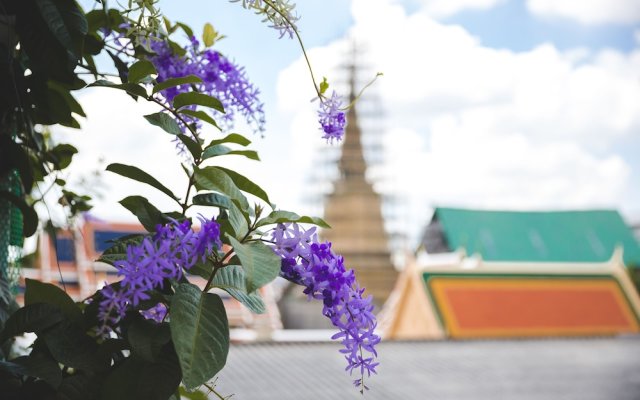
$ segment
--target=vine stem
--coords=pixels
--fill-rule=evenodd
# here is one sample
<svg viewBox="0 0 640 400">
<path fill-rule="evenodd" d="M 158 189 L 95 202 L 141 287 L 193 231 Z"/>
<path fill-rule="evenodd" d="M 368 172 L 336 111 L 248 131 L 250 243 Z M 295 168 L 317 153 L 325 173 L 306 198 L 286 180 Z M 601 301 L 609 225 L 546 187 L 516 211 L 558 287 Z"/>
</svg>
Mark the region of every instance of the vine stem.
<svg viewBox="0 0 640 400">
<path fill-rule="evenodd" d="M 216 259 L 215 263 L 214 268 L 202 292 L 206 292 L 211 289 L 212 282 L 218 270 L 224 267 L 225 260 L 227 260 L 234 252 L 233 248 L 227 251 L 220 259 Z M 248 228 L 247 232 L 240 241 L 241 243 L 245 243 L 253 240 L 249 238 L 252 232 L 256 230 L 256 225 L 260 214 L 258 214 L 254 222 Z"/>
<path fill-rule="evenodd" d="M 325 96 L 320 90 L 305 47 L 301 37 L 296 27 L 286 14 L 279 10 L 271 0 L 263 0 L 266 4 L 283 18 L 292 29 L 301 48 L 306 64 L 310 74 L 312 82 L 318 98 L 322 102 L 324 102 Z M 360 98 L 366 89 L 372 85 L 383 73 L 378 72 L 359 92 L 357 96 L 346 106 L 341 109 L 343 111 L 351 108 Z"/>
<path fill-rule="evenodd" d="M 168 111 L 181 122 L 182 122 L 189 131 L 195 140 L 198 141 L 199 139 L 197 133 L 176 110 L 168 106 L 162 102 L 151 95 L 146 99 L 159 105 L 167 111 Z"/>
<path fill-rule="evenodd" d="M 189 180 L 184 200 L 184 203 L 180 204 L 182 208 L 182 217 L 186 216 L 186 211 L 191 207 L 188 203 L 189 196 L 192 189 L 195 183 L 194 180 L 195 172 L 192 172 L 189 177 Z M 200 162 L 196 163 L 194 159 L 194 166 L 198 167 L 200 164 Z"/>
<path fill-rule="evenodd" d="M 215 390 L 215 386 L 212 386 L 206 383 L 203 384 L 203 385 L 220 400 L 228 400 L 230 396 L 229 397 L 225 397 L 223 396 Z"/>
<path fill-rule="evenodd" d="M 377 77 L 383 76 L 383 72 L 378 72 L 374 77 L 374 78 L 369 81 L 359 92 L 349 104 L 341 109 L 342 110 L 344 111 L 350 109 L 360 98 L 363 94 L 366 89 L 375 83 L 375 81 L 379 78 Z"/>
<path fill-rule="evenodd" d="M 364 381 L 365 380 L 365 376 L 364 371 L 361 371 L 360 391 L 361 395 L 365 396 L 364 395 L 364 392 L 366 387 Z M 355 321 L 355 318 L 353 314 L 348 305 L 347 304 L 345 308 L 346 308 L 352 321 Z M 364 359 L 363 349 L 361 344 L 358 344 L 358 349 L 360 356 L 361 359 Z"/>
<path fill-rule="evenodd" d="M 308 68 L 310 73 L 314 88 L 320 101 L 323 101 L 324 95 L 321 93 L 318 85 L 305 47 L 301 37 L 297 29 L 293 23 L 286 14 L 279 10 L 271 0 L 263 0 L 266 4 L 283 18 L 289 25 L 293 31 L 300 46 Z"/>
</svg>

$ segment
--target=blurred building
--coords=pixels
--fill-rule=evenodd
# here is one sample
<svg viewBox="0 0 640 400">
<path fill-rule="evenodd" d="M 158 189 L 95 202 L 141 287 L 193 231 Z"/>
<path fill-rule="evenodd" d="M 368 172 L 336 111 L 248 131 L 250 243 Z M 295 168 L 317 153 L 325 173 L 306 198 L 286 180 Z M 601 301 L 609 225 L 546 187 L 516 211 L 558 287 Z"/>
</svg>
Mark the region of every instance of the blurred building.
<svg viewBox="0 0 640 400">
<path fill-rule="evenodd" d="M 633 230 L 635 237 L 637 241 L 640 241 L 640 223 L 637 223 L 637 222 L 631 226 Z"/>
<path fill-rule="evenodd" d="M 141 225 L 135 224 L 114 223 L 91 219 L 86 219 L 73 229 L 44 231 L 39 232 L 37 250 L 33 256 L 27 259 L 30 263 L 22 265 L 19 290 L 16 300 L 22 305 L 24 299 L 25 279 L 34 279 L 55 284 L 62 288 L 76 301 L 83 301 L 106 283 L 112 283 L 120 279 L 115 268 L 109 264 L 97 261 L 101 254 L 112 245 L 113 240 L 129 235 L 147 233 Z M 266 307 L 266 313 L 259 315 L 255 314 L 222 290 L 214 290 L 223 300 L 232 332 L 232 340 L 235 334 L 242 340 L 267 335 L 272 331 L 282 327 L 279 313 L 271 286 L 267 285 L 259 290 Z M 202 278 L 197 276 L 189 276 L 190 281 L 203 288 L 207 282 Z"/>
<path fill-rule="evenodd" d="M 459 337 L 488 337 L 607 335 L 640 332 L 640 299 L 632 281 L 640 264 L 640 248 L 631 231 L 616 211 L 509 212 L 438 208 L 426 230 L 416 259 L 407 265 L 383 311 L 381 326 L 389 338 Z"/>
</svg>

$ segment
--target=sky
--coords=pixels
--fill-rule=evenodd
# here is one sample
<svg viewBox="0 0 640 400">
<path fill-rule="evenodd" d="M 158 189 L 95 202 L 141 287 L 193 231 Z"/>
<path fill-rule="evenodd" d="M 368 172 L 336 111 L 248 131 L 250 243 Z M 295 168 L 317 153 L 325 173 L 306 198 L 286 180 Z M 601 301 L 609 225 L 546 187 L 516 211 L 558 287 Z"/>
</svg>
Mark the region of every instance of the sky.
<svg viewBox="0 0 640 400">
<path fill-rule="evenodd" d="M 640 36 L 640 2 L 632 0 L 299 0 L 296 8 L 301 17 L 298 25 L 317 77 L 326 76 L 344 96 L 344 74 L 342 69 L 354 41 L 367 68 L 358 78 L 361 86 L 378 71 L 385 73 L 364 95 L 360 106 L 375 103 L 382 117 L 362 122 L 365 127 L 375 126 L 381 161 L 369 172 L 378 192 L 397 201 L 389 226 L 406 234 L 410 248 L 436 206 L 500 209 L 562 209 L 611 208 L 620 210 L 629 222 L 640 222 Z M 228 37 L 216 45 L 221 52 L 245 67 L 248 75 L 261 90 L 267 116 L 267 130 L 262 138 L 245 131 L 262 157 L 262 163 L 229 158 L 229 164 L 264 187 L 279 208 L 304 212 L 315 209 L 303 201 L 312 188 L 309 177 L 324 174 L 326 155 L 336 155 L 337 148 L 322 141 L 315 114 L 317 103 L 311 102 L 314 90 L 298 44 L 294 40 L 278 39 L 278 34 L 237 3 L 187 0 L 159 2 L 160 8 L 173 20 L 184 21 L 199 31 L 206 21 Z M 180 194 L 186 184 L 170 137 L 145 122 L 140 115 L 158 110 L 106 89 L 94 88 L 79 95 L 88 115 L 81 132 L 56 129 L 57 138 L 76 144 L 81 152 L 69 174 L 71 183 L 88 176 L 93 169 L 114 162 L 130 163 L 151 172 Z M 92 213 L 99 218 L 124 221 L 134 218 L 116 202 L 127 195 L 142 194 L 154 199 L 164 210 L 172 205 L 143 186 L 105 171 L 99 181 L 88 181 L 102 196 Z"/>
</svg>

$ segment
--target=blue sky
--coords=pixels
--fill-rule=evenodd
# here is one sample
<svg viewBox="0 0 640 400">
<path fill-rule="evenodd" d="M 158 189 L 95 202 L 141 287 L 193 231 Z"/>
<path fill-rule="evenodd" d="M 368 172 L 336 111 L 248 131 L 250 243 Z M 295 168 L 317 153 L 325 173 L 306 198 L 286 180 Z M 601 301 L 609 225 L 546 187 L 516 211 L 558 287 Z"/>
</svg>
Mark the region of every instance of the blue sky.
<svg viewBox="0 0 640 400">
<path fill-rule="evenodd" d="M 627 51 L 635 47 L 637 43 L 634 39 L 634 26 L 629 24 L 615 24 L 611 23 L 594 26 L 585 25 L 571 19 L 559 17 L 551 18 L 545 18 L 533 15 L 528 11 L 524 1 L 513 0 L 484 11 L 465 11 L 443 20 L 448 23 L 460 24 L 471 33 L 478 36 L 485 45 L 498 48 L 506 48 L 519 51 L 529 49 L 546 42 L 554 43 L 559 49 L 567 49 L 581 46 L 585 46 L 594 50 L 611 47 Z"/>
<path fill-rule="evenodd" d="M 342 78 L 338 68 L 352 37 L 363 43 L 373 70 L 386 73 L 370 92 L 377 95 L 385 112 L 383 143 L 385 161 L 374 173 L 377 191 L 401 197 L 404 210 L 397 228 L 414 237 L 427 220 L 430 208 L 436 205 L 519 209 L 618 208 L 631 220 L 640 221 L 640 162 L 636 155 L 640 147 L 640 3 L 634 0 L 563 0 L 299 0 L 300 29 L 317 74 L 339 83 Z M 249 76 L 262 90 L 268 121 L 265 139 L 254 138 L 264 162 L 258 165 L 232 160 L 232 164 L 270 190 L 277 205 L 295 210 L 309 209 L 301 200 L 309 174 L 317 167 L 318 154 L 332 151 L 319 139 L 311 84 L 296 41 L 284 39 L 237 3 L 192 0 L 159 2 L 162 9 L 172 20 L 185 21 L 198 32 L 206 21 L 228 37 L 217 45 L 219 50 L 246 67 Z M 126 162 L 166 172 L 168 184 L 180 184 L 174 168 L 157 161 L 171 156 L 172 145 L 138 119 L 139 110 L 122 103 L 118 120 L 101 115 L 100 106 L 110 94 L 90 92 L 84 96 L 90 117 L 84 125 L 86 136 L 71 135 L 95 157 L 95 152 L 105 157 L 105 162 Z M 114 202 L 138 189 L 106 175 L 107 194 L 94 212 L 106 218 L 127 219 L 126 211 L 113 208 Z M 117 133 L 124 136 L 118 147 L 99 138 Z M 147 146 L 143 157 L 136 144 Z"/>
</svg>

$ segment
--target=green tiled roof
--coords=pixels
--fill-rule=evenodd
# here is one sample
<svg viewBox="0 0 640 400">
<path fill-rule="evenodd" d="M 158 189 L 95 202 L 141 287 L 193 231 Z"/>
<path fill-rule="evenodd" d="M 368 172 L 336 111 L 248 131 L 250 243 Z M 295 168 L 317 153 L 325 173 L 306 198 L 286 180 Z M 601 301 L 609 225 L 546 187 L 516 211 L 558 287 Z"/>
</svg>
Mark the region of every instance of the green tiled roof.
<svg viewBox="0 0 640 400">
<path fill-rule="evenodd" d="M 468 254 L 479 253 L 485 260 L 500 261 L 585 262 L 598 262 L 610 259 L 617 244 L 623 247 L 625 263 L 629 266 L 640 266 L 640 246 L 618 212 L 611 210 L 530 212 L 468 210 L 464 209 L 437 208 L 433 217 L 440 222 L 447 245 L 452 251 L 463 247 Z"/>
</svg>

